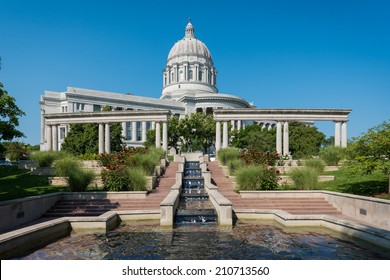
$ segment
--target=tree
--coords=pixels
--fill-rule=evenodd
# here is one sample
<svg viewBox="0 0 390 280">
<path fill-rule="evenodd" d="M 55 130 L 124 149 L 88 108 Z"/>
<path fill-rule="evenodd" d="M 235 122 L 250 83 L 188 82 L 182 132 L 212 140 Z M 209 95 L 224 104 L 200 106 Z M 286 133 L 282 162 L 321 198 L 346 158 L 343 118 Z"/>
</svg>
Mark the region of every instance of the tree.
<svg viewBox="0 0 390 280">
<path fill-rule="evenodd" d="M 318 131 L 316 127 L 299 122 L 289 122 L 289 140 L 290 152 L 293 158 L 300 158 L 317 155 L 321 146 L 325 140 L 325 135 Z M 240 148 L 257 148 L 264 152 L 271 152 L 276 150 L 276 130 L 261 129 L 260 125 L 254 124 L 233 133 L 233 141 L 232 146 Z"/>
<path fill-rule="evenodd" d="M 303 123 L 299 122 L 289 122 L 289 136 L 290 152 L 293 158 L 301 158 L 318 155 L 320 148 L 325 141 L 325 136 L 322 132 L 318 131 L 317 127 Z"/>
<path fill-rule="evenodd" d="M 215 139 L 215 123 L 212 115 L 206 115 L 202 113 L 192 113 L 179 120 L 178 127 L 179 132 L 180 136 L 181 147 L 183 151 L 197 151 L 201 150 L 206 153 L 208 148 L 214 145 Z"/>
<path fill-rule="evenodd" d="M 241 148 L 257 148 L 263 152 L 271 151 L 275 151 L 276 142 L 275 135 L 275 130 L 262 129 L 259 125 L 255 124 L 247 126 L 243 129 L 233 131 L 232 136 L 233 139 L 232 144 L 233 147 Z"/>
<path fill-rule="evenodd" d="M 390 192 L 390 120 L 368 130 L 368 132 L 362 136 L 353 138 L 351 142 L 347 147 L 346 152 L 350 160 L 348 166 L 352 170 L 358 172 L 369 174 L 377 170 L 378 170 L 389 176 L 389 194 Z"/>
<path fill-rule="evenodd" d="M 61 146 L 62 150 L 71 154 L 75 155 L 94 154 L 98 154 L 98 124 L 74 124 L 70 126 L 70 130 Z M 110 125 L 110 131 L 111 151 L 120 151 L 122 148 L 122 129 L 121 124 L 115 123 Z"/>
<path fill-rule="evenodd" d="M 22 137 L 26 136 L 20 131 L 16 129 L 19 124 L 19 117 L 26 115 L 21 109 L 19 109 L 15 102 L 15 98 L 9 95 L 7 91 L 3 89 L 3 85 L 4 84 L 0 83 L 0 118 L 1 116 L 0 123 L 0 140 L 11 140 L 15 138 Z"/>
</svg>

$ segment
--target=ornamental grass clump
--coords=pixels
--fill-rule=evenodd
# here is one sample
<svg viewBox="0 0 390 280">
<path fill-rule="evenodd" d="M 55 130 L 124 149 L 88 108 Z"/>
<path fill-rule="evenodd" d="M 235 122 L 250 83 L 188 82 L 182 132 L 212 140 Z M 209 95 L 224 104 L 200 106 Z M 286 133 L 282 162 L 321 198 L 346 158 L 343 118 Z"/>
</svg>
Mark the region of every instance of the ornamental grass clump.
<svg viewBox="0 0 390 280">
<path fill-rule="evenodd" d="M 38 163 L 39 167 L 50 167 L 52 166 L 54 161 L 58 159 L 62 158 L 67 155 L 63 152 L 59 151 L 41 151 L 33 153 L 31 156 L 30 156 L 32 160 L 36 161 Z"/>
<path fill-rule="evenodd" d="M 239 158 L 240 159 L 235 159 L 228 162 L 228 167 L 231 175 L 234 175 L 238 169 L 242 167 L 243 165 L 243 163 L 241 159 Z"/>
<path fill-rule="evenodd" d="M 319 174 L 317 170 L 313 168 L 309 167 L 305 167 L 300 169 L 295 169 L 293 170 L 289 173 L 290 177 L 294 182 L 295 187 L 300 190 L 312 190 L 317 188 L 318 184 L 318 176 Z"/>
<path fill-rule="evenodd" d="M 272 167 L 270 168 L 264 165 L 249 165 L 241 168 L 236 171 L 236 179 L 239 186 L 239 191 L 250 190 L 274 190 L 278 185 L 278 173 L 276 169 Z"/>
<path fill-rule="evenodd" d="M 217 156 L 218 160 L 223 164 L 221 165 L 228 165 L 228 162 L 234 160 L 239 159 L 240 157 L 240 150 L 235 148 L 223 148 L 218 151 Z"/>
<path fill-rule="evenodd" d="M 58 175 L 65 177 L 68 184 L 72 192 L 79 192 L 86 191 L 89 184 L 95 179 L 95 175 L 92 171 L 83 169 L 81 162 L 74 158 L 70 157 L 65 157 L 56 161 L 54 166 Z"/>
<path fill-rule="evenodd" d="M 342 147 L 334 146 L 327 146 L 323 148 L 322 148 L 319 153 L 320 158 L 329 166 L 337 166 L 339 163 L 344 157 L 344 150 Z"/>
<path fill-rule="evenodd" d="M 323 161 L 320 159 L 316 159 L 312 158 L 314 159 L 308 159 L 304 161 L 304 166 L 308 167 L 313 169 L 319 174 L 323 173 L 324 171 L 325 166 Z"/>
</svg>

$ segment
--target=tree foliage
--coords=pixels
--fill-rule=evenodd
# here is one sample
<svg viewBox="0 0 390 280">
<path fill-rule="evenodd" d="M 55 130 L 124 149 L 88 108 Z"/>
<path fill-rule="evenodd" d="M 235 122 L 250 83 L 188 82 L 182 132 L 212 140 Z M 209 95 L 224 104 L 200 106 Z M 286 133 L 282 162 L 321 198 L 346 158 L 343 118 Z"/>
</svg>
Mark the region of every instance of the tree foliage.
<svg viewBox="0 0 390 280">
<path fill-rule="evenodd" d="M 25 137 L 23 133 L 17 129 L 19 122 L 19 117 L 26 115 L 15 103 L 15 98 L 9 95 L 7 91 L 3 89 L 3 85 L 1 82 L 0 85 L 0 140 L 11 140 L 18 137 Z"/>
<path fill-rule="evenodd" d="M 349 165 L 349 169 L 359 172 L 369 174 L 376 170 L 379 170 L 388 175 L 390 175 L 390 120 L 379 125 L 369 129 L 367 133 L 359 137 L 353 138 L 346 150 L 347 155 L 350 160 Z"/>
<path fill-rule="evenodd" d="M 272 130 L 264 129 L 262 130 L 260 126 L 256 124 L 253 124 L 248 126 L 243 129 L 238 130 L 234 130 L 232 134 L 233 141 L 232 142 L 232 146 L 242 149 L 245 148 L 256 148 L 264 152 L 275 151 L 276 141 L 276 131 Z"/>
<path fill-rule="evenodd" d="M 303 158 L 318 155 L 321 145 L 325 142 L 325 136 L 322 132 L 318 131 L 317 127 L 303 123 L 299 122 L 289 122 L 289 136 L 290 152 L 293 158 Z"/>
<path fill-rule="evenodd" d="M 97 154 L 98 152 L 98 124 L 74 124 L 70 126 L 70 130 L 61 146 L 61 150 L 69 153 L 74 155 Z M 115 123 L 110 125 L 110 131 L 111 151 L 120 151 L 122 148 L 122 127 L 120 123 Z"/>
<path fill-rule="evenodd" d="M 178 126 L 179 133 L 183 151 L 202 151 L 206 152 L 208 147 L 212 146 L 215 141 L 215 123 L 212 115 L 206 115 L 202 113 L 193 113 L 187 115 L 179 121 Z"/>
<path fill-rule="evenodd" d="M 316 127 L 299 122 L 289 122 L 289 146 L 291 155 L 295 158 L 302 158 L 310 156 L 317 155 L 321 146 L 325 141 L 325 135 L 318 131 Z M 262 129 L 258 124 L 254 124 L 246 127 L 246 128 L 233 132 L 233 139 L 232 146 L 239 148 L 256 148 L 263 152 L 271 152 L 276 150 L 276 129 L 269 130 L 267 129 Z"/>
<path fill-rule="evenodd" d="M 214 145 L 215 139 L 215 125 L 212 115 L 206 115 L 202 113 L 192 113 L 180 119 L 175 115 L 168 119 L 168 148 L 175 148 L 177 151 L 180 145 L 182 151 L 196 151 L 201 150 L 206 152 L 207 148 Z M 147 132 L 147 139 L 144 145 L 147 146 L 155 146 L 155 131 L 154 129 Z"/>
</svg>

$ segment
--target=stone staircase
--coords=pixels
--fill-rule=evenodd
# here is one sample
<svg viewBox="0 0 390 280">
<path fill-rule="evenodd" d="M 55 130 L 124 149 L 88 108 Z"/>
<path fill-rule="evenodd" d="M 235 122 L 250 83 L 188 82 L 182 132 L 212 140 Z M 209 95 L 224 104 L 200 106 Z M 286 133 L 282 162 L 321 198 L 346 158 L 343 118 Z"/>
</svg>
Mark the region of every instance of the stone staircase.
<svg viewBox="0 0 390 280">
<path fill-rule="evenodd" d="M 222 169 L 217 162 L 209 162 L 208 167 L 212 174 L 213 183 L 217 186 L 220 192 L 233 203 L 233 210 L 253 209 L 270 210 L 282 210 L 292 214 L 313 215 L 341 215 L 341 213 L 327 201 L 323 198 L 316 197 L 304 198 L 293 197 L 273 198 L 242 198 L 239 194 L 234 191 L 234 186 L 230 179 L 225 177 Z"/>
<path fill-rule="evenodd" d="M 159 210 L 162 201 L 170 191 L 170 188 L 176 183 L 176 172 L 178 169 L 178 163 L 171 162 L 164 173 L 157 182 L 156 188 L 143 199 L 108 199 L 62 200 L 59 201 L 43 215 L 46 217 L 54 217 L 77 216 L 98 216 L 108 211 L 113 210 L 121 211 L 128 210 Z"/>
</svg>

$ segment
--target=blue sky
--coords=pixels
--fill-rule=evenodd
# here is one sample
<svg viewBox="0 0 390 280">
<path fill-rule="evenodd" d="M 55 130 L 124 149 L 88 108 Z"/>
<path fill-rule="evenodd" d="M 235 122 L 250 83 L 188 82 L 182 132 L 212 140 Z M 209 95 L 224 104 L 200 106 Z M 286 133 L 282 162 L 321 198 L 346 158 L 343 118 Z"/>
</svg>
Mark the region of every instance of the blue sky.
<svg viewBox="0 0 390 280">
<path fill-rule="evenodd" d="M 359 136 L 370 128 L 390 118 L 390 1 L 341 1 L 328 0 L 264 1 L 122 1 L 118 0 L 102 1 L 84 1 L 80 0 L 52 1 L 2 0 L 0 7 L 0 56 L 2 60 L 0 80 L 10 95 L 14 96 L 19 107 L 26 112 L 26 117 L 21 118 L 20 129 L 28 136 L 20 141 L 32 144 L 39 144 L 40 115 L 39 99 L 45 90 L 64 91 L 70 86 L 123 93 L 132 93 L 144 96 L 160 98 L 162 86 L 162 73 L 170 47 L 184 36 L 184 29 L 190 16 L 195 29 L 195 35 L 208 46 L 218 72 L 217 86 L 220 92 L 237 95 L 261 108 L 331 108 L 352 109 L 348 126 L 348 137 Z M 334 135 L 334 124 L 327 122 L 316 124 L 328 136 Z"/>
</svg>

